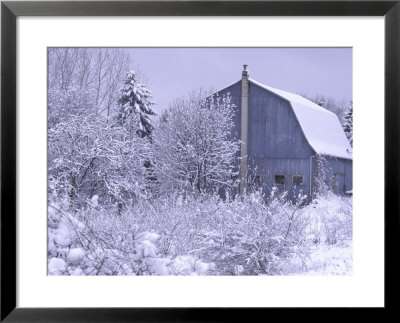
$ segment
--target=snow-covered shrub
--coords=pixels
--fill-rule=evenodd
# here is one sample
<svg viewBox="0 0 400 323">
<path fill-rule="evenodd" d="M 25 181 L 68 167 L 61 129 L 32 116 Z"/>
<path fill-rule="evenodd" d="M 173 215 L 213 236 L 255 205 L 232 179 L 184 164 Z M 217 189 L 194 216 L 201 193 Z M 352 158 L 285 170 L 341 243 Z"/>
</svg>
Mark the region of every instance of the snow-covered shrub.
<svg viewBox="0 0 400 323">
<path fill-rule="evenodd" d="M 341 242 L 352 240 L 352 198 L 333 194 L 334 193 L 328 192 L 324 195 L 320 195 L 310 204 L 304 208 L 303 214 L 310 219 L 310 223 L 308 231 L 310 236 L 316 244 L 322 242 L 329 244 L 334 244 Z"/>
<path fill-rule="evenodd" d="M 217 195 L 200 196 L 186 195 L 177 193 L 151 200 L 142 199 L 128 207 L 118 216 L 110 209 L 106 210 L 95 203 L 85 209 L 73 212 L 53 211 L 57 209 L 66 210 L 66 206 L 57 206 L 53 202 L 49 209 L 49 274 L 94 275 L 270 275 L 291 274 L 303 271 L 305 267 L 317 269 L 310 264 L 309 252 L 320 245 L 314 242 L 320 241 L 329 244 L 342 241 L 347 243 L 334 246 L 349 245 L 352 233 L 351 218 L 351 198 L 333 195 L 321 197 L 304 206 L 301 199 L 295 204 L 286 199 L 285 194 L 281 195 L 274 191 L 267 200 L 258 192 L 250 194 L 242 199 L 223 200 Z"/>
<path fill-rule="evenodd" d="M 146 229 L 153 228 L 160 233 L 159 248 L 161 254 L 166 257 L 173 258 L 178 258 L 182 255 L 190 255 L 199 261 L 212 264 L 209 268 L 209 274 L 226 275 L 236 275 L 283 274 L 289 270 L 291 266 L 301 266 L 308 253 L 308 241 L 305 234 L 308 219 L 303 217 L 300 209 L 301 202 L 294 205 L 282 195 L 273 195 L 267 204 L 261 193 L 257 192 L 246 197 L 242 200 L 224 201 L 217 194 L 200 198 L 192 196 L 177 195 L 168 199 L 159 199 L 148 206 L 138 204 L 134 206 L 135 211 L 130 211 L 139 215 L 138 220 L 141 226 Z M 138 208 L 147 211 L 138 212 Z"/>
<path fill-rule="evenodd" d="M 213 266 L 212 264 L 205 263 L 197 259 L 193 256 L 177 256 L 169 267 L 171 271 L 170 274 L 177 275 L 189 275 L 194 276 L 207 274 Z"/>
<path fill-rule="evenodd" d="M 158 258 L 155 243 L 159 236 L 151 232 L 140 232 L 137 226 L 125 218 L 110 217 L 102 212 L 94 211 L 89 217 L 87 213 L 81 216 L 81 222 L 78 215 L 74 217 L 50 204 L 49 211 L 49 217 L 53 224 L 53 228 L 49 228 L 48 248 L 49 256 L 49 274 L 64 274 L 75 275 L 79 274 L 90 275 L 138 275 L 161 274 L 169 272 L 167 267 L 168 262 Z"/>
<path fill-rule="evenodd" d="M 300 216 L 299 210 L 300 204 L 294 205 L 280 195 L 271 197 L 269 203 L 265 203 L 263 197 L 258 193 L 254 193 L 245 198 L 241 203 L 237 201 L 223 206 L 228 206 L 229 210 L 222 210 L 223 220 L 220 231 L 205 232 L 202 244 L 208 245 L 206 252 L 203 256 L 205 260 L 215 262 L 219 274 L 232 275 L 261 275 L 284 274 L 292 264 L 294 259 L 301 265 L 308 254 L 305 234 L 306 220 Z M 207 255 L 213 257 L 208 260 Z M 223 217 L 226 211 L 228 216 Z"/>
<path fill-rule="evenodd" d="M 328 184 L 329 178 L 329 167 L 327 157 L 323 155 L 315 155 L 313 181 L 312 185 L 313 197 L 321 196 L 327 194 L 331 189 Z"/>
<path fill-rule="evenodd" d="M 66 207 L 54 202 L 49 205 L 48 217 L 49 221 L 48 244 L 48 275 L 191 275 L 202 275 L 207 273 L 210 265 L 203 262 L 192 256 L 181 256 L 174 258 L 163 257 L 158 253 L 157 242 L 160 237 L 157 233 L 150 231 L 141 231 L 138 225 L 134 223 L 134 218 L 127 213 L 118 217 L 97 209 L 88 209 L 73 216 L 62 208 Z"/>
<path fill-rule="evenodd" d="M 48 271 L 49 275 L 62 275 L 65 273 L 66 269 L 66 264 L 64 260 L 59 258 L 51 258 L 48 263 Z"/>
<path fill-rule="evenodd" d="M 71 115 L 67 120 L 60 122 L 48 131 L 48 158 L 49 192 L 56 192 L 58 196 L 68 196 L 70 200 L 77 207 L 82 209 L 95 194 L 100 197 L 103 205 L 115 205 L 119 207 L 147 194 L 146 187 L 146 169 L 144 165 L 148 155 L 148 142 L 136 136 L 132 137 L 123 127 L 112 125 L 102 118 L 91 115 Z"/>
</svg>

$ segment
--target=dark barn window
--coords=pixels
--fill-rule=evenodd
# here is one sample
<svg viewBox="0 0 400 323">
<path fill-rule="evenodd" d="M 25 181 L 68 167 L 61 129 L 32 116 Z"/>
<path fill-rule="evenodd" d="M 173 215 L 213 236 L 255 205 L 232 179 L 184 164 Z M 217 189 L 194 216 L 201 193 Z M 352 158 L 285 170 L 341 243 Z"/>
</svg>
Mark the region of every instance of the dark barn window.
<svg viewBox="0 0 400 323">
<path fill-rule="evenodd" d="M 304 181 L 304 179 L 303 175 L 293 175 L 292 178 L 292 185 L 295 186 L 299 186 L 303 185 Z"/>
<path fill-rule="evenodd" d="M 285 175 L 274 175 L 274 184 L 277 185 L 284 185 L 285 183 Z"/>
<path fill-rule="evenodd" d="M 230 174 L 230 179 L 231 177 L 232 182 L 236 182 L 238 180 L 239 176 L 238 174 Z"/>
</svg>

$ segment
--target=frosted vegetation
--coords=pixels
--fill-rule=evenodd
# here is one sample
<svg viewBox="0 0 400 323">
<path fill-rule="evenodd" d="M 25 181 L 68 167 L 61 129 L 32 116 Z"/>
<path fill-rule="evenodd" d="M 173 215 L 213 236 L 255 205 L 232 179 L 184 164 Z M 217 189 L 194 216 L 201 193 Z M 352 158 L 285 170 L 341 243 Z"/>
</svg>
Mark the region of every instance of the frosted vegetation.
<svg viewBox="0 0 400 323">
<path fill-rule="evenodd" d="M 352 267 L 352 211 L 351 198 L 328 194 L 303 207 L 291 204 L 280 197 L 271 196 L 266 203 L 259 193 L 252 193 L 243 200 L 224 201 L 215 195 L 199 199 L 192 197 L 184 199 L 180 194 L 153 200 L 142 200 L 128 208 L 119 216 L 107 209 L 90 204 L 76 212 L 68 211 L 68 201 L 49 204 L 49 233 L 48 238 L 49 274 L 77 275 L 258 275 L 307 274 L 350 274 Z"/>
<path fill-rule="evenodd" d="M 230 141 L 233 112 L 229 97 L 213 97 L 210 91 L 199 91 L 177 100 L 157 119 L 153 117 L 151 92 L 138 74 L 126 71 L 130 60 L 121 49 L 49 49 L 48 149 L 48 274 L 53 275 L 259 275 L 350 274 L 352 270 L 352 198 L 333 195 L 320 179 L 318 193 L 312 201 L 300 195 L 296 203 L 289 202 L 285 194 L 274 190 L 267 196 L 260 190 L 249 190 L 243 198 L 236 195 L 238 185 L 236 164 L 239 142 Z"/>
</svg>

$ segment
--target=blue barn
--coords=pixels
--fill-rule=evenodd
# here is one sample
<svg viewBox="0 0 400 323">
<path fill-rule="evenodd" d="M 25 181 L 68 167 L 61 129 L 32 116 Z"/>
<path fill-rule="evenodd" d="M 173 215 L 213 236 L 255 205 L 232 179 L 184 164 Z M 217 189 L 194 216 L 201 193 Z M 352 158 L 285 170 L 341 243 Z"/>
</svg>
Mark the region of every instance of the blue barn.
<svg viewBox="0 0 400 323">
<path fill-rule="evenodd" d="M 251 187 L 262 188 L 264 192 L 269 193 L 273 187 L 277 187 L 280 191 L 288 191 L 290 199 L 295 200 L 297 195 L 300 191 L 311 198 L 316 189 L 317 179 L 324 181 L 329 189 L 338 194 L 343 194 L 352 189 L 352 149 L 335 114 L 299 95 L 272 88 L 251 79 L 245 65 L 241 80 L 217 92 L 219 96 L 229 94 L 235 107 L 233 138 L 241 141 L 239 173 L 240 179 L 240 192 L 242 193 Z M 321 177 L 321 169 L 325 173 Z M 325 160 L 321 166 L 321 160 Z"/>
</svg>

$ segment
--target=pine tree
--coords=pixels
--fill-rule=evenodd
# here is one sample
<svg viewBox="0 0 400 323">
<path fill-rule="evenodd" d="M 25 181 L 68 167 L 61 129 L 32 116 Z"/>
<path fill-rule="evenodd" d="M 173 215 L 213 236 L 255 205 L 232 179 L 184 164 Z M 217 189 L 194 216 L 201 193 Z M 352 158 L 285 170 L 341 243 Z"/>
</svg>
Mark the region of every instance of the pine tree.
<svg viewBox="0 0 400 323">
<path fill-rule="evenodd" d="M 136 132 L 140 138 L 150 137 L 154 127 L 150 118 L 150 116 L 155 115 L 155 114 L 151 107 L 154 103 L 151 99 L 152 95 L 151 91 L 147 89 L 146 85 L 138 82 L 134 71 L 130 71 L 126 75 L 123 88 L 121 90 L 121 96 L 118 102 L 119 108 L 117 119 L 119 124 L 127 126 L 133 129 L 137 129 Z"/>
<path fill-rule="evenodd" d="M 343 120 L 344 120 L 343 124 L 343 128 L 347 138 L 348 138 L 349 141 L 351 146 L 353 146 L 353 106 L 352 102 L 351 102 L 344 116 Z"/>
</svg>

